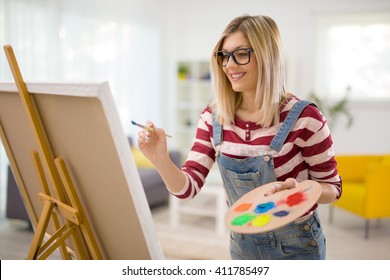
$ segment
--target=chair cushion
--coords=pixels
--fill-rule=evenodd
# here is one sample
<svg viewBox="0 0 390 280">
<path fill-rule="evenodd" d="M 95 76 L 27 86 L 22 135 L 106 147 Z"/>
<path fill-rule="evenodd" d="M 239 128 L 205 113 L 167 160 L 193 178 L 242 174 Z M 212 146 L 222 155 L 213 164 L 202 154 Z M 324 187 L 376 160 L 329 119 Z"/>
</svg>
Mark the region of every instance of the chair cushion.
<svg viewBox="0 0 390 280">
<path fill-rule="evenodd" d="M 382 156 L 376 155 L 350 155 L 348 156 L 336 156 L 336 160 L 338 164 L 338 169 L 339 173 L 343 180 L 343 182 L 363 182 L 368 168 L 373 165 L 380 163 L 382 159 Z"/>
<path fill-rule="evenodd" d="M 390 154 L 386 154 L 383 156 L 382 163 L 385 164 L 390 164 Z"/>
<path fill-rule="evenodd" d="M 353 212 L 359 215 L 364 216 L 365 208 L 365 204 L 364 206 L 366 193 L 365 185 L 360 183 L 353 183 L 347 182 L 349 183 L 343 183 L 343 193 L 339 200 L 333 204 L 336 206 Z"/>
</svg>

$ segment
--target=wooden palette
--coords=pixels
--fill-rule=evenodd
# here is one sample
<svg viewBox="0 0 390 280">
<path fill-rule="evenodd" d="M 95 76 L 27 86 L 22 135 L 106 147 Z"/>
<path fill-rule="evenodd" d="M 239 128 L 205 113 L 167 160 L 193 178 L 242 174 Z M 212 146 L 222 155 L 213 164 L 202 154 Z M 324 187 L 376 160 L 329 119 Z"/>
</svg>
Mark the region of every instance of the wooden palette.
<svg viewBox="0 0 390 280">
<path fill-rule="evenodd" d="M 236 201 L 228 211 L 225 218 L 225 222 L 228 228 L 235 232 L 247 234 L 251 234 L 265 232 L 273 230 L 288 224 L 300 217 L 310 210 L 317 201 L 321 193 L 321 187 L 319 183 L 311 180 L 307 180 L 297 184 L 299 185 L 296 188 L 279 191 L 269 196 L 264 196 L 269 188 L 278 182 L 273 182 L 264 185 L 249 192 Z"/>
</svg>

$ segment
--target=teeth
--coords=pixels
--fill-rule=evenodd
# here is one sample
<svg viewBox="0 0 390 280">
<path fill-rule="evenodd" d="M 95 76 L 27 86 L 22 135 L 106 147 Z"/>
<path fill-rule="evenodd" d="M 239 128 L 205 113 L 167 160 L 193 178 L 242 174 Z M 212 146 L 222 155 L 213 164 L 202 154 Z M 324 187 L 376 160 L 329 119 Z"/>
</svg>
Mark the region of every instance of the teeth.
<svg viewBox="0 0 390 280">
<path fill-rule="evenodd" d="M 233 74 L 230 76 L 234 79 L 236 79 L 241 77 L 245 74 L 244 73 L 241 73 L 237 74 Z"/>
</svg>

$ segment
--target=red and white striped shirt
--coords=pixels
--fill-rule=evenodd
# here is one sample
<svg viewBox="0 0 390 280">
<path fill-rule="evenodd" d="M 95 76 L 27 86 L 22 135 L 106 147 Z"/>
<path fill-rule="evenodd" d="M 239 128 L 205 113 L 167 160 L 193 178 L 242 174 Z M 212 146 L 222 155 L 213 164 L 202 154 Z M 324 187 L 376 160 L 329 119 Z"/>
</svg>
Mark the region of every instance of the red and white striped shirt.
<svg viewBox="0 0 390 280">
<path fill-rule="evenodd" d="M 325 119 L 317 107 L 313 106 L 308 106 L 304 109 L 288 136 L 281 150 L 277 152 L 268 146 L 281 126 L 291 108 L 299 99 L 291 98 L 281 111 L 279 123 L 270 127 L 265 128 L 253 122 L 242 121 L 236 117 L 235 124 L 223 125 L 223 142 L 220 147 L 220 152 L 229 157 L 236 158 L 243 158 L 259 156 L 267 154 L 274 158 L 275 176 L 278 181 L 283 181 L 289 178 L 296 178 L 298 182 L 309 179 L 335 185 L 341 196 L 341 180 L 337 171 L 337 164 L 334 158 L 333 144 L 329 130 Z M 182 170 L 186 176 L 186 184 L 182 190 L 174 195 L 182 199 L 189 199 L 194 197 L 201 189 L 204 184 L 206 177 L 215 161 L 216 150 L 214 145 L 211 109 L 207 106 L 200 116 L 194 143 Z"/>
</svg>

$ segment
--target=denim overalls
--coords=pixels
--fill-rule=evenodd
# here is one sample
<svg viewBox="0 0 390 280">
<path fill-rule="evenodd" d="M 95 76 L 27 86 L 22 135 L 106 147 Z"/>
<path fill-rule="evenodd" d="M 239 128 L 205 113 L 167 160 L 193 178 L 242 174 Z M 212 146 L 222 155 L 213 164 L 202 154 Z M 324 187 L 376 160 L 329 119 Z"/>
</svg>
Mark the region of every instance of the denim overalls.
<svg viewBox="0 0 390 280">
<path fill-rule="evenodd" d="M 231 231 L 230 252 L 232 259 L 325 259 L 325 239 L 319 221 L 316 211 L 302 222 L 298 220 L 283 227 L 270 232 L 255 234 L 239 234 Z M 219 152 L 223 139 L 223 129 L 221 124 L 217 123 L 213 113 L 213 127 L 214 143 L 216 151 L 216 160 L 218 164 L 227 196 L 229 205 L 232 205 L 242 196 L 255 188 L 271 182 L 276 181 L 274 170 L 274 162 L 272 156 L 266 155 L 242 159 L 230 158 Z M 279 153 L 289 133 L 303 110 L 311 102 L 305 101 L 298 101 L 290 111 L 278 132 L 274 137 L 270 144 L 270 148 Z"/>
</svg>

